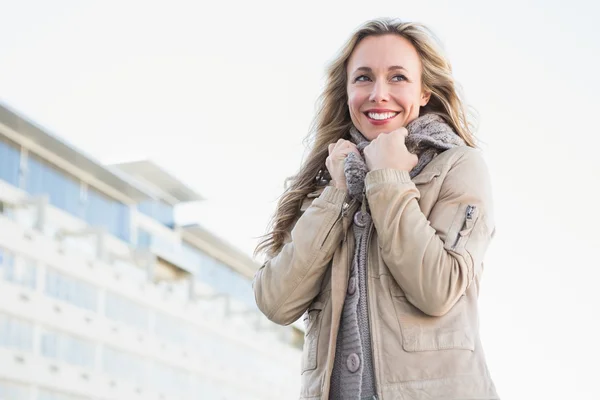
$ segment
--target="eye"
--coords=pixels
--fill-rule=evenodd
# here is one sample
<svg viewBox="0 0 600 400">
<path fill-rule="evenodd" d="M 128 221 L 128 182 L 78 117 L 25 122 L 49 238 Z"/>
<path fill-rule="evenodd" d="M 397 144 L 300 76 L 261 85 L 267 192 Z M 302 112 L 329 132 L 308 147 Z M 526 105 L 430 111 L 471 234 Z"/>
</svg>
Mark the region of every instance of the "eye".
<svg viewBox="0 0 600 400">
<path fill-rule="evenodd" d="M 354 82 L 365 82 L 370 81 L 370 78 L 368 76 L 364 75 L 360 75 L 354 79 Z"/>
<path fill-rule="evenodd" d="M 394 75 L 392 78 L 392 81 L 397 81 L 395 82 L 403 81 L 407 81 L 407 80 L 406 76 L 399 74 L 398 75 Z"/>
</svg>

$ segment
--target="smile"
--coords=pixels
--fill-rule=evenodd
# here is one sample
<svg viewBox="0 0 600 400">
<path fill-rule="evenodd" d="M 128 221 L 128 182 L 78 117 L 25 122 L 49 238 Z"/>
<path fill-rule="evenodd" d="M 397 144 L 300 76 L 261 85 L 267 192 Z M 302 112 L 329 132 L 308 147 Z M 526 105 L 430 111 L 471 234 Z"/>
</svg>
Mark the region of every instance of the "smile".
<svg viewBox="0 0 600 400">
<path fill-rule="evenodd" d="M 400 113 L 392 110 L 386 109 L 372 109 L 363 113 L 367 118 L 370 123 L 374 125 L 379 126 L 384 125 L 391 121 Z"/>
<path fill-rule="evenodd" d="M 386 112 L 382 113 L 372 112 L 367 112 L 366 114 L 368 118 L 376 120 L 386 120 L 394 118 L 398 113 L 396 112 Z"/>
</svg>

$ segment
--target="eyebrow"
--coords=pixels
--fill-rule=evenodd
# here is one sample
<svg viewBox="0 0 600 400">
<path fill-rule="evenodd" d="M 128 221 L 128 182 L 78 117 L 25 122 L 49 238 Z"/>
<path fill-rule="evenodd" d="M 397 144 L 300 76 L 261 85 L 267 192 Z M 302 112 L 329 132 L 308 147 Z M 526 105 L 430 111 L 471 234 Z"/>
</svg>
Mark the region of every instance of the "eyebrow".
<svg viewBox="0 0 600 400">
<path fill-rule="evenodd" d="M 406 68 L 403 67 L 398 65 L 393 65 L 388 68 L 388 71 L 396 70 L 400 69 L 401 70 L 407 71 Z M 358 72 L 358 71 L 367 72 L 372 72 L 372 69 L 369 67 L 359 67 L 355 70 Z"/>
</svg>

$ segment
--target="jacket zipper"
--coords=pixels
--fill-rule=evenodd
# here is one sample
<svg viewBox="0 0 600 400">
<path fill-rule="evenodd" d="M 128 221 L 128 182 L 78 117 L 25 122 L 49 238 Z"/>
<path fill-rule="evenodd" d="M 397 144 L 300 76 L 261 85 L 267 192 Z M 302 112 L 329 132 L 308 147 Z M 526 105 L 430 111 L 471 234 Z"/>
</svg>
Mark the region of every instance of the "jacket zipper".
<svg viewBox="0 0 600 400">
<path fill-rule="evenodd" d="M 369 273 L 370 269 L 368 268 L 369 260 L 372 260 L 369 256 L 370 244 L 372 233 L 374 229 L 374 223 L 371 217 L 370 227 L 367 236 L 367 244 L 366 248 L 367 256 L 367 271 L 366 275 L 367 285 L 367 306 L 369 318 L 368 317 L 369 329 L 369 334 L 371 342 L 371 355 L 372 359 L 371 361 L 373 369 L 374 377 L 374 384 L 375 394 L 372 399 L 377 400 L 377 392 L 379 377 L 374 355 L 375 345 L 373 339 L 373 334 L 371 316 L 374 315 L 369 298 L 372 294 L 372 288 L 370 284 Z"/>
<path fill-rule="evenodd" d="M 321 247 L 324 247 L 323 246 L 327 240 L 331 232 L 338 221 L 347 215 L 347 213 L 351 206 L 354 201 L 354 200 L 350 203 L 349 203 L 345 201 L 343 204 L 340 212 L 329 229 L 327 233 L 321 243 Z M 343 234 L 346 235 L 346 233 Z"/>
<path fill-rule="evenodd" d="M 344 218 L 348 216 L 349 211 L 357 201 L 356 199 L 352 199 L 349 203 L 345 201 L 342 207 L 342 218 Z M 348 227 L 344 227 L 345 230 L 344 235 L 344 242 L 347 241 L 348 232 L 350 227 L 353 224 L 349 223 Z"/>
<path fill-rule="evenodd" d="M 465 220 L 462 226 L 460 231 L 457 234 L 456 240 L 455 241 L 452 247 L 453 250 L 455 250 L 463 236 L 461 236 L 461 232 L 463 231 L 472 225 L 473 216 L 475 211 L 476 207 L 472 205 L 468 205 L 465 212 Z"/>
</svg>

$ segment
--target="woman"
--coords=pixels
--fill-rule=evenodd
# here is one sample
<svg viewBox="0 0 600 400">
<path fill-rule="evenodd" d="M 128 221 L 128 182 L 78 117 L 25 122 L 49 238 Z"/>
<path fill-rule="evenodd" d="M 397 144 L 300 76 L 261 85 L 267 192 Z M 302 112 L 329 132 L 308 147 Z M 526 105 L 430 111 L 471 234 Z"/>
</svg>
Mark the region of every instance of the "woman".
<svg viewBox="0 0 600 400">
<path fill-rule="evenodd" d="M 366 23 L 353 35 L 329 69 L 328 80 L 316 120 L 314 145 L 307 159 L 280 200 L 273 221 L 273 230 L 256 250 L 267 252 L 268 260 L 256 274 L 253 284 L 258 307 L 270 320 L 286 326 L 304 315 L 306 331 L 301 372 L 301 399 L 499 399 L 489 374 L 479 338 L 477 301 L 483 265 L 482 260 L 494 230 L 490 184 L 486 166 L 477 149 L 447 60 L 441 53 L 431 32 L 422 25 L 391 20 L 377 20 Z"/>
</svg>

